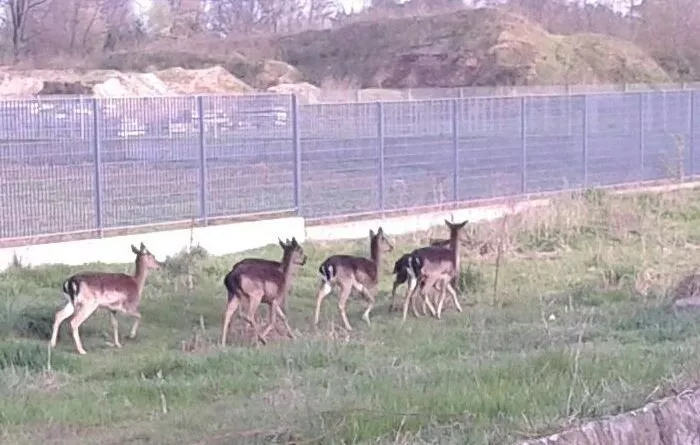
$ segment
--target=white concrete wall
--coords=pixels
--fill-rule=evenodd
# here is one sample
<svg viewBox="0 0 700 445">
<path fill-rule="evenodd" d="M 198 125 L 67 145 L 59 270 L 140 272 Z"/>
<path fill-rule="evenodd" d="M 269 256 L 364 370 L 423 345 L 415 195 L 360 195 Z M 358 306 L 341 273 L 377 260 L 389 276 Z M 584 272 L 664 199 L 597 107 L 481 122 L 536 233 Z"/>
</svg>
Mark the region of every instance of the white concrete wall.
<svg viewBox="0 0 700 445">
<path fill-rule="evenodd" d="M 131 243 L 138 246 L 142 241 L 159 260 L 178 253 L 191 245 L 199 245 L 214 255 L 220 255 L 239 252 L 277 242 L 278 237 L 282 239 L 296 237 L 299 242 L 305 241 L 304 220 L 299 217 L 291 217 L 268 220 L 238 223 L 131 235 L 23 246 L 0 249 L 0 270 L 4 270 L 12 264 L 15 255 L 25 265 L 35 265 L 57 263 L 76 265 L 93 262 L 116 263 L 125 263 L 133 261 L 133 254 L 130 248 Z"/>
</svg>

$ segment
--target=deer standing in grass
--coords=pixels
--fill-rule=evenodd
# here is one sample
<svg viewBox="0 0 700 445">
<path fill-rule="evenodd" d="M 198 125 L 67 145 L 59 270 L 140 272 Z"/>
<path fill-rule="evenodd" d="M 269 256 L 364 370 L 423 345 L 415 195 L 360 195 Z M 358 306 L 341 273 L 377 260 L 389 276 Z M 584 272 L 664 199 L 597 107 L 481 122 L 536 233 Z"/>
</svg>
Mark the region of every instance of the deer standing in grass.
<svg viewBox="0 0 700 445">
<path fill-rule="evenodd" d="M 429 246 L 417 249 L 411 252 L 407 261 L 409 266 L 405 270 L 411 277 L 404 301 L 403 308 L 403 322 L 406 320 L 409 301 L 416 297 L 418 291 L 423 297 L 423 303 L 436 318 L 440 319 L 445 298 L 446 292 L 450 293 L 456 308 L 458 312 L 463 312 L 454 287 L 460 272 L 460 245 L 459 236 L 460 230 L 469 222 L 454 223 L 444 220 L 450 231 L 449 247 Z M 441 294 L 435 309 L 431 303 L 426 291 L 435 288 L 437 284 L 441 284 Z"/>
<path fill-rule="evenodd" d="M 120 348 L 121 344 L 119 339 L 117 313 L 121 312 L 135 318 L 128 338 L 135 338 L 141 319 L 139 304 L 147 276 L 150 270 L 158 269 L 161 265 L 141 242 L 140 248 L 131 246 L 133 252 L 136 256 L 134 274 L 99 272 L 84 272 L 73 275 L 63 282 L 63 291 L 69 302 L 56 313 L 50 343 L 51 348 L 56 346 L 58 331 L 62 322 L 72 316 L 70 323 L 72 334 L 77 351 L 82 355 L 86 354 L 79 333 L 79 327 L 100 307 L 109 309 L 113 331 L 113 338 L 115 347 Z"/>
<path fill-rule="evenodd" d="M 420 270 L 416 265 L 409 262 L 409 260 L 411 253 L 410 252 L 403 255 L 395 262 L 392 274 L 397 275 L 393 283 L 391 294 L 391 302 L 388 309 L 390 313 L 397 309 L 396 300 L 396 290 L 400 286 L 408 281 L 408 287 L 411 288 L 415 287 L 415 284 L 411 284 L 411 280 L 415 280 L 420 274 Z M 449 245 L 450 240 L 438 239 L 431 239 L 429 242 L 431 246 L 444 246 Z M 415 316 L 418 317 L 418 315 L 415 304 L 415 300 L 411 300 L 411 308 Z M 414 269 L 410 275 L 408 270 L 409 266 Z M 423 305 L 423 313 L 425 316 L 425 305 Z"/>
<path fill-rule="evenodd" d="M 247 301 L 248 307 L 243 317 L 253 328 L 256 339 L 266 345 L 265 338 L 274 327 L 278 316 L 282 319 L 289 337 L 294 338 L 282 305 L 291 287 L 293 274 L 296 267 L 306 264 L 307 257 L 294 236 L 290 243 L 286 245 L 280 241 L 280 244 L 284 251 L 281 267 L 269 260 L 245 259 L 235 264 L 232 269 L 224 278 L 224 284 L 228 293 L 228 300 L 222 330 L 221 345 L 225 346 L 228 333 L 232 319 L 243 300 Z M 255 314 L 260 303 L 268 304 L 270 314 L 268 326 L 260 334 L 255 318 Z"/>
<path fill-rule="evenodd" d="M 288 255 L 291 251 L 291 241 L 287 238 L 284 242 L 280 239 L 278 239 L 279 244 L 282 249 L 283 253 L 282 259 L 279 261 L 257 258 L 245 258 L 241 260 L 232 267 L 232 271 L 245 264 L 259 264 L 276 267 L 282 270 L 283 264 L 285 260 L 285 255 Z M 286 296 L 281 303 L 282 309 L 286 311 Z M 272 317 L 272 311 L 268 311 L 268 319 L 271 323 Z"/>
<path fill-rule="evenodd" d="M 370 313 L 375 304 L 378 283 L 381 273 L 381 262 L 383 253 L 393 250 L 393 245 L 385 236 L 381 226 L 376 234 L 370 229 L 370 258 L 348 255 L 333 255 L 325 259 L 319 267 L 319 272 L 321 276 L 321 282 L 317 297 L 314 320 L 314 324 L 318 326 L 321 306 L 325 297 L 331 292 L 335 284 L 340 288 L 338 307 L 344 326 L 349 331 L 353 330 L 346 315 L 346 304 L 352 290 L 356 290 L 369 302 L 361 318 L 370 326 Z"/>
</svg>

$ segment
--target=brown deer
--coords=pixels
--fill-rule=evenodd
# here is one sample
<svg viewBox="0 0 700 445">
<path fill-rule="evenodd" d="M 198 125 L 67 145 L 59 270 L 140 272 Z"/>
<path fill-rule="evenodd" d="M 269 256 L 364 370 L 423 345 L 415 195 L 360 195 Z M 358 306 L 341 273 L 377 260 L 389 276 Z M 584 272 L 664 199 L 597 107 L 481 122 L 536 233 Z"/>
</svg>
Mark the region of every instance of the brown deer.
<svg viewBox="0 0 700 445">
<path fill-rule="evenodd" d="M 63 290 L 68 302 L 63 308 L 56 312 L 50 343 L 51 349 L 56 346 L 58 331 L 62 322 L 72 316 L 70 324 L 75 345 L 79 354 L 83 355 L 87 353 L 83 347 L 79 333 L 79 327 L 99 308 L 105 308 L 109 310 L 113 329 L 113 338 L 115 347 L 120 348 L 121 344 L 119 340 L 117 312 L 123 313 L 135 318 L 128 338 L 135 338 L 141 319 L 139 308 L 142 293 L 149 270 L 158 269 L 161 265 L 141 242 L 140 248 L 131 246 L 133 252 L 136 256 L 134 274 L 98 272 L 85 272 L 73 275 L 63 282 Z"/>
<path fill-rule="evenodd" d="M 265 338 L 274 327 L 278 316 L 283 320 L 289 338 L 295 338 L 288 323 L 286 314 L 281 305 L 285 299 L 291 287 L 293 272 L 297 266 L 303 266 L 308 258 L 294 236 L 287 246 L 280 241 L 284 253 L 281 267 L 269 260 L 244 259 L 234 265 L 232 269 L 224 278 L 224 284 L 228 293 L 228 300 L 222 330 L 221 345 L 225 346 L 232 318 L 243 300 L 247 300 L 248 308 L 243 317 L 253 328 L 256 339 L 266 345 Z M 255 318 L 255 314 L 260 303 L 268 304 L 270 314 L 268 326 L 260 334 Z"/>
<path fill-rule="evenodd" d="M 333 255 L 325 259 L 319 267 L 319 272 L 321 276 L 321 282 L 317 297 L 314 321 L 314 325 L 318 326 L 321 306 L 325 297 L 330 294 L 334 285 L 338 285 L 340 289 L 338 306 L 344 326 L 349 331 L 353 330 L 347 318 L 346 309 L 347 301 L 353 289 L 357 291 L 367 300 L 368 304 L 362 316 L 363 320 L 370 326 L 370 313 L 374 306 L 376 297 L 377 287 L 381 273 L 381 261 L 384 251 L 389 252 L 394 249 L 392 244 L 385 236 L 383 230 L 380 226 L 376 234 L 370 229 L 370 259 L 364 257 L 348 255 Z"/>
<path fill-rule="evenodd" d="M 414 270 L 412 274 L 409 274 L 408 267 L 415 267 L 415 265 L 409 265 L 409 258 L 411 254 L 410 252 L 403 255 L 395 262 L 392 274 L 397 275 L 393 283 L 391 294 L 391 302 L 388 309 L 390 313 L 397 309 L 396 298 L 396 292 L 397 288 L 408 281 L 409 282 L 408 287 L 413 288 L 417 285 L 411 284 L 411 280 L 420 275 L 420 270 Z M 432 246 L 448 246 L 451 241 L 442 239 L 430 239 L 429 244 Z M 415 316 L 418 317 L 418 315 L 415 304 L 415 300 L 411 300 L 411 308 Z M 425 314 L 425 305 L 423 305 L 423 314 Z"/>
<path fill-rule="evenodd" d="M 284 242 L 278 238 L 279 244 L 283 251 L 283 255 L 280 261 L 271 260 L 259 258 L 245 258 L 241 260 L 233 266 L 232 271 L 238 266 L 255 263 L 256 264 L 262 264 L 267 265 L 278 268 L 282 271 L 282 266 L 285 260 L 285 255 L 288 255 L 291 251 L 291 241 L 287 238 Z M 281 303 L 282 309 L 286 311 L 287 308 L 286 305 L 287 300 L 286 295 L 284 299 Z M 271 321 L 272 319 L 272 312 L 268 310 L 268 320 Z M 245 310 L 242 307 L 241 310 Z"/>
<path fill-rule="evenodd" d="M 409 286 L 404 300 L 403 311 L 403 322 L 406 320 L 409 301 L 415 298 L 417 291 L 423 296 L 423 302 L 434 316 L 440 319 L 446 293 L 449 292 L 458 312 L 463 312 L 453 285 L 460 272 L 460 245 L 459 236 L 460 230 L 469 222 L 454 223 L 444 220 L 450 232 L 449 248 L 436 246 L 429 246 L 417 249 L 412 252 L 407 260 L 408 266 L 405 271 L 415 279 L 409 281 Z M 441 294 L 436 309 L 432 306 L 429 296 L 425 295 L 426 290 L 432 290 L 437 284 L 441 284 Z"/>
</svg>

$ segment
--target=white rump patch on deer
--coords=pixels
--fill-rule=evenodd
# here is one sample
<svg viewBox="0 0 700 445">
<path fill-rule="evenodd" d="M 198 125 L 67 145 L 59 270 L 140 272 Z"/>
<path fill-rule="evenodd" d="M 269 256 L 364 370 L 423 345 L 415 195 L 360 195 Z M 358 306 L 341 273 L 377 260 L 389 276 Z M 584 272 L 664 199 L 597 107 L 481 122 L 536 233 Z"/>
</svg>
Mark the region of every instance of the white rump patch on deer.
<svg viewBox="0 0 700 445">
<path fill-rule="evenodd" d="M 322 289 L 324 296 L 329 294 L 332 290 L 332 287 L 326 280 L 324 276 L 324 281 Z"/>
</svg>

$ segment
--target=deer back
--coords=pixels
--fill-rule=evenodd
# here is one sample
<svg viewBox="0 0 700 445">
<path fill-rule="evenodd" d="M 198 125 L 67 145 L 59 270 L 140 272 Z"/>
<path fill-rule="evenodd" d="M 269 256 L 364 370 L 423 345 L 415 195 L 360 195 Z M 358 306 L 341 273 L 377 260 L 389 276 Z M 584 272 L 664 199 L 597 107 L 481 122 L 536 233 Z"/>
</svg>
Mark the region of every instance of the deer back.
<svg viewBox="0 0 700 445">
<path fill-rule="evenodd" d="M 453 258 L 454 254 L 452 250 L 447 248 L 434 246 L 430 246 L 413 250 L 412 255 L 413 259 L 418 258 L 422 274 L 426 275 L 430 275 L 452 273 L 454 269 Z"/>
<path fill-rule="evenodd" d="M 324 263 L 327 268 L 333 268 L 335 280 L 342 281 L 354 280 L 361 284 L 366 285 L 376 284 L 378 275 L 377 266 L 371 259 L 358 256 L 346 255 L 335 255 L 328 258 Z"/>
<path fill-rule="evenodd" d="M 122 308 L 130 308 L 134 309 L 139 305 L 141 294 L 141 290 L 135 278 L 131 275 L 120 273 L 108 273 L 86 272 L 73 275 L 68 279 L 75 282 L 79 288 L 77 294 L 83 302 L 93 301 L 97 302 L 100 306 L 105 307 L 111 310 L 118 310 Z"/>
<path fill-rule="evenodd" d="M 238 291 L 248 298 L 251 295 L 260 293 L 264 294 L 264 299 L 277 298 L 284 286 L 285 275 L 279 268 L 279 262 L 276 266 L 272 261 L 268 263 L 258 262 L 240 262 L 236 264 L 232 270 L 225 278 L 224 282 L 231 298 Z"/>
</svg>

